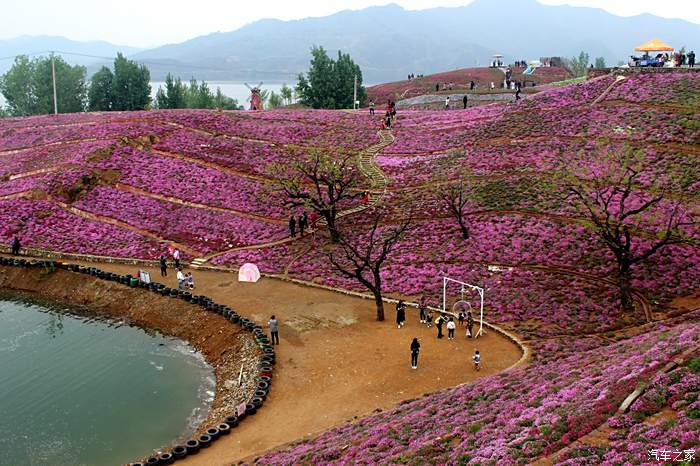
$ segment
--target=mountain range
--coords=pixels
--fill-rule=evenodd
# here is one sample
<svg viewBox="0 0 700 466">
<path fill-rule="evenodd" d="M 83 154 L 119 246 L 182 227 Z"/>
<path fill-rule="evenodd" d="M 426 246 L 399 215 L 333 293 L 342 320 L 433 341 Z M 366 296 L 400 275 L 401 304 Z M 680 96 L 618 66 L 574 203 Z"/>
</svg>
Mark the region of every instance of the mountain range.
<svg viewBox="0 0 700 466">
<path fill-rule="evenodd" d="M 656 36 L 677 47 L 700 48 L 700 25 L 678 19 L 667 19 L 647 14 L 629 17 L 620 17 L 595 8 L 543 5 L 534 0 L 476 0 L 467 6 L 421 10 L 406 10 L 394 4 L 355 11 L 343 11 L 329 16 L 290 21 L 264 19 L 230 32 L 208 34 L 177 44 L 170 44 L 143 51 L 119 49 L 148 65 L 155 80 L 161 79 L 168 72 L 184 77 L 212 80 L 256 80 L 293 82 L 297 74 L 308 69 L 310 47 L 321 44 L 333 55 L 339 50 L 348 52 L 362 68 L 365 84 L 403 79 L 409 73 L 428 73 L 489 64 L 493 54 L 502 53 L 507 62 L 553 56 L 570 57 L 586 50 L 592 58 L 602 56 L 610 64 L 627 60 L 635 46 Z M 56 44 L 46 49 L 60 49 Z"/>
<path fill-rule="evenodd" d="M 20 54 L 25 54 L 34 56 L 38 54 L 45 55 L 52 51 L 61 56 L 69 63 L 83 65 L 94 68 L 97 63 L 109 61 L 98 57 L 114 57 L 120 51 L 127 55 L 133 54 L 143 49 L 112 44 L 104 41 L 76 41 L 58 36 L 22 36 L 12 39 L 0 40 L 0 57 L 5 59 L 0 59 L 0 74 L 4 73 L 13 65 L 13 60 L 9 58 Z M 72 52 L 69 54 L 60 52 Z"/>
</svg>

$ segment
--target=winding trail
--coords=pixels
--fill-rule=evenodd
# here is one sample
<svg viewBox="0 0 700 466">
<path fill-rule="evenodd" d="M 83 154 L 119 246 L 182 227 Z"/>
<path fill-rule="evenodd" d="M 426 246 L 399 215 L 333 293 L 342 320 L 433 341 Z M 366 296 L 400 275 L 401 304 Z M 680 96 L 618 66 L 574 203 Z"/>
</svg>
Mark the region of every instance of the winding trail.
<svg viewBox="0 0 700 466">
<path fill-rule="evenodd" d="M 376 163 L 375 157 L 388 146 L 394 143 L 395 139 L 390 130 L 381 130 L 379 133 L 380 141 L 362 150 L 358 155 L 358 165 L 360 172 L 370 180 L 371 192 L 378 194 L 370 196 L 368 204 L 362 204 L 342 211 L 337 214 L 337 218 L 342 218 L 346 216 L 361 212 L 376 205 L 382 201 L 386 193 L 389 180 Z M 202 267 L 210 261 L 218 257 L 241 250 L 259 249 L 286 244 L 296 241 L 302 237 L 291 237 L 275 241 L 253 245 L 233 248 L 199 257 L 192 260 L 192 264 L 193 268 Z M 325 219 L 320 218 L 316 224 L 322 227 L 326 225 Z M 310 229 L 309 234 L 313 233 L 315 230 Z M 288 270 L 291 263 L 285 268 Z"/>
</svg>

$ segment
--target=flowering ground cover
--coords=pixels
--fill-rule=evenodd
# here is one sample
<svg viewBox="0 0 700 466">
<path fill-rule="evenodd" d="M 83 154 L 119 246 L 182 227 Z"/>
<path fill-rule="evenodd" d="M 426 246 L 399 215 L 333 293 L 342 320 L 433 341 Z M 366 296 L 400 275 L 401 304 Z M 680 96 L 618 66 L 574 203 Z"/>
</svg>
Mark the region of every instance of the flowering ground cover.
<svg viewBox="0 0 700 466">
<path fill-rule="evenodd" d="M 341 426 L 311 440 L 303 441 L 280 452 L 266 454 L 256 460 L 258 464 L 284 465 L 299 464 L 482 464 L 486 465 L 523 464 L 555 451 L 607 422 L 624 398 L 640 383 L 654 381 L 659 384 L 658 371 L 677 354 L 700 342 L 700 327 L 696 322 L 665 325 L 656 330 L 614 343 L 584 339 L 570 339 L 557 348 L 548 340 L 534 349 L 539 358 L 526 366 L 404 403 L 392 410 Z M 675 426 L 680 440 L 675 447 L 697 447 L 697 423 L 690 419 Z M 671 377 L 681 384 L 678 393 L 697 392 L 697 377 L 684 373 Z M 647 432 L 648 440 L 636 436 L 636 442 L 625 447 L 640 449 L 632 454 L 646 454 L 645 448 L 655 441 L 664 441 Z M 696 311 L 693 316 L 697 320 L 700 315 Z M 623 464 L 623 460 L 608 464 Z"/>
<path fill-rule="evenodd" d="M 381 275 L 385 295 L 412 299 L 426 295 L 432 305 L 439 305 L 443 274 L 486 288 L 486 319 L 535 342 L 533 362 L 511 372 L 405 404 L 394 411 L 360 421 L 261 460 L 269 464 L 374 463 L 517 464 L 550 454 L 608 421 L 615 431 L 605 446 L 573 449 L 563 461 L 623 463 L 622 456 L 642 462 L 642 453 L 625 446 L 689 447 L 697 426 L 696 372 L 686 365 L 663 377 L 656 372 L 670 357 L 700 340 L 700 330 L 690 317 L 649 326 L 651 332 L 613 342 L 631 327 L 646 323 L 645 312 L 621 313 L 616 285 L 614 258 L 573 203 L 563 195 L 559 181 L 567 161 L 581 160 L 583 176 L 594 181 L 605 168 L 592 156 L 603 148 L 614 153 L 634 148 L 646 169 L 630 200 L 638 204 L 654 193 L 654 183 L 672 176 L 684 179 L 691 212 L 700 189 L 700 112 L 691 104 L 700 98 L 700 81 L 691 73 L 638 74 L 617 82 L 614 75 L 544 91 L 513 104 L 476 107 L 461 111 L 400 111 L 392 132 L 396 141 L 374 158 L 388 180 L 387 192 L 376 182 L 372 195 L 387 213 L 386 229 L 411 212 L 414 224 L 387 260 Z M 270 195 L 270 165 L 287 161 L 291 150 L 338 149 L 355 153 L 378 142 L 378 119 L 363 113 L 320 111 L 223 112 L 180 110 L 131 113 L 65 115 L 0 120 L 0 197 L 0 240 L 7 244 L 17 234 L 24 245 L 60 251 L 143 258 L 155 258 L 175 241 L 218 266 L 237 267 L 246 262 L 256 263 L 261 270 L 348 290 L 365 291 L 360 285 L 335 271 L 326 257 L 335 247 L 323 231 L 296 241 L 265 245 L 286 237 L 286 219 L 303 209 L 290 209 Z M 700 248 L 696 244 L 674 245 L 633 268 L 632 283 L 638 301 L 662 316 L 670 299 L 697 296 L 700 280 Z M 473 188 L 468 209 L 469 239 L 463 239 L 456 222 L 437 196 L 461 179 Z M 666 198 L 635 239 L 634 252 L 648 246 L 674 202 Z M 640 382 L 653 386 L 628 417 L 612 415 L 622 398 Z M 338 221 L 350 239 L 362 242 L 368 217 L 361 212 Z M 672 421 L 650 427 L 641 420 L 656 410 L 674 410 Z M 654 443 L 662 433 L 678 440 L 668 445 Z M 351 208 L 359 202 L 354 198 L 340 207 Z"/>
<path fill-rule="evenodd" d="M 384 104 L 388 99 L 397 100 L 435 92 L 435 84 L 439 85 L 441 90 L 444 83 L 455 83 L 455 90 L 468 88 L 471 80 L 475 82 L 477 91 L 486 91 L 490 86 L 491 81 L 498 84 L 504 80 L 504 73 L 498 69 L 492 68 L 469 68 L 434 74 L 420 78 L 376 85 L 367 88 L 368 98 L 374 99 L 375 103 Z M 527 80 L 543 84 L 565 80 L 570 77 L 570 73 L 563 68 L 553 67 L 538 68 L 532 75 L 526 76 L 522 74 L 525 69 L 516 67 L 513 70 L 513 79 L 521 81 Z"/>
</svg>

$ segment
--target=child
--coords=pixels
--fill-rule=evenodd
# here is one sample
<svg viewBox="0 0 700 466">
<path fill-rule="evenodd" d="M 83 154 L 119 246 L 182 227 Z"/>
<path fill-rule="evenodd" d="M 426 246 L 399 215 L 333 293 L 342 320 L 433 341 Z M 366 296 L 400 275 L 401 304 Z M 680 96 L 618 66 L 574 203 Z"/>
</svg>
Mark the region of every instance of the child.
<svg viewBox="0 0 700 466">
<path fill-rule="evenodd" d="M 426 320 L 427 327 L 430 328 L 432 325 L 433 319 L 433 315 L 432 310 L 428 309 L 427 311 Z"/>
<path fill-rule="evenodd" d="M 465 315 L 463 311 L 460 311 L 458 315 L 458 319 L 460 327 L 464 326 Z"/>
<path fill-rule="evenodd" d="M 455 330 L 456 326 L 453 317 L 450 317 L 448 322 L 447 323 L 448 336 L 448 340 L 450 340 L 454 339 Z"/>
<path fill-rule="evenodd" d="M 191 272 L 188 272 L 186 276 L 186 285 L 189 289 L 193 290 L 194 288 L 194 284 L 193 277 Z"/>
<path fill-rule="evenodd" d="M 474 369 L 477 371 L 481 370 L 480 369 L 480 354 L 478 350 L 476 350 L 475 354 L 473 357 L 474 365 Z"/>
</svg>

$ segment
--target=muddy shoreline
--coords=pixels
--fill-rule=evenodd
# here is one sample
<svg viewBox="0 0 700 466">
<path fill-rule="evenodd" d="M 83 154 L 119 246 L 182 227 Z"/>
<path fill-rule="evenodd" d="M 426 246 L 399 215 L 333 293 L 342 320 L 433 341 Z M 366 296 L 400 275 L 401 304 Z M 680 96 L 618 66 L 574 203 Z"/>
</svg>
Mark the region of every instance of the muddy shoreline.
<svg viewBox="0 0 700 466">
<path fill-rule="evenodd" d="M 252 335 L 236 325 L 232 325 L 225 317 L 205 311 L 202 307 L 178 299 L 162 296 L 140 288 L 131 288 L 121 284 L 103 280 L 93 276 L 62 270 L 47 272 L 40 268 L 23 268 L 0 266 L 0 296 L 23 297 L 36 302 L 51 302 L 67 306 L 77 314 L 86 317 L 97 317 L 140 327 L 148 332 L 158 332 L 163 335 L 184 340 L 201 353 L 208 364 L 213 368 L 216 379 L 215 395 L 207 417 L 196 429 L 193 438 L 205 433 L 208 428 L 222 423 L 227 416 L 234 414 L 238 405 L 250 399 L 255 391 L 256 382 L 255 377 L 260 351 Z M 173 439 L 173 443 L 169 445 L 153 445 L 153 453 L 159 453 L 172 447 L 177 439 Z M 244 375 L 242 386 L 237 385 L 242 365 Z M 134 452 L 136 462 L 139 452 Z"/>
</svg>

